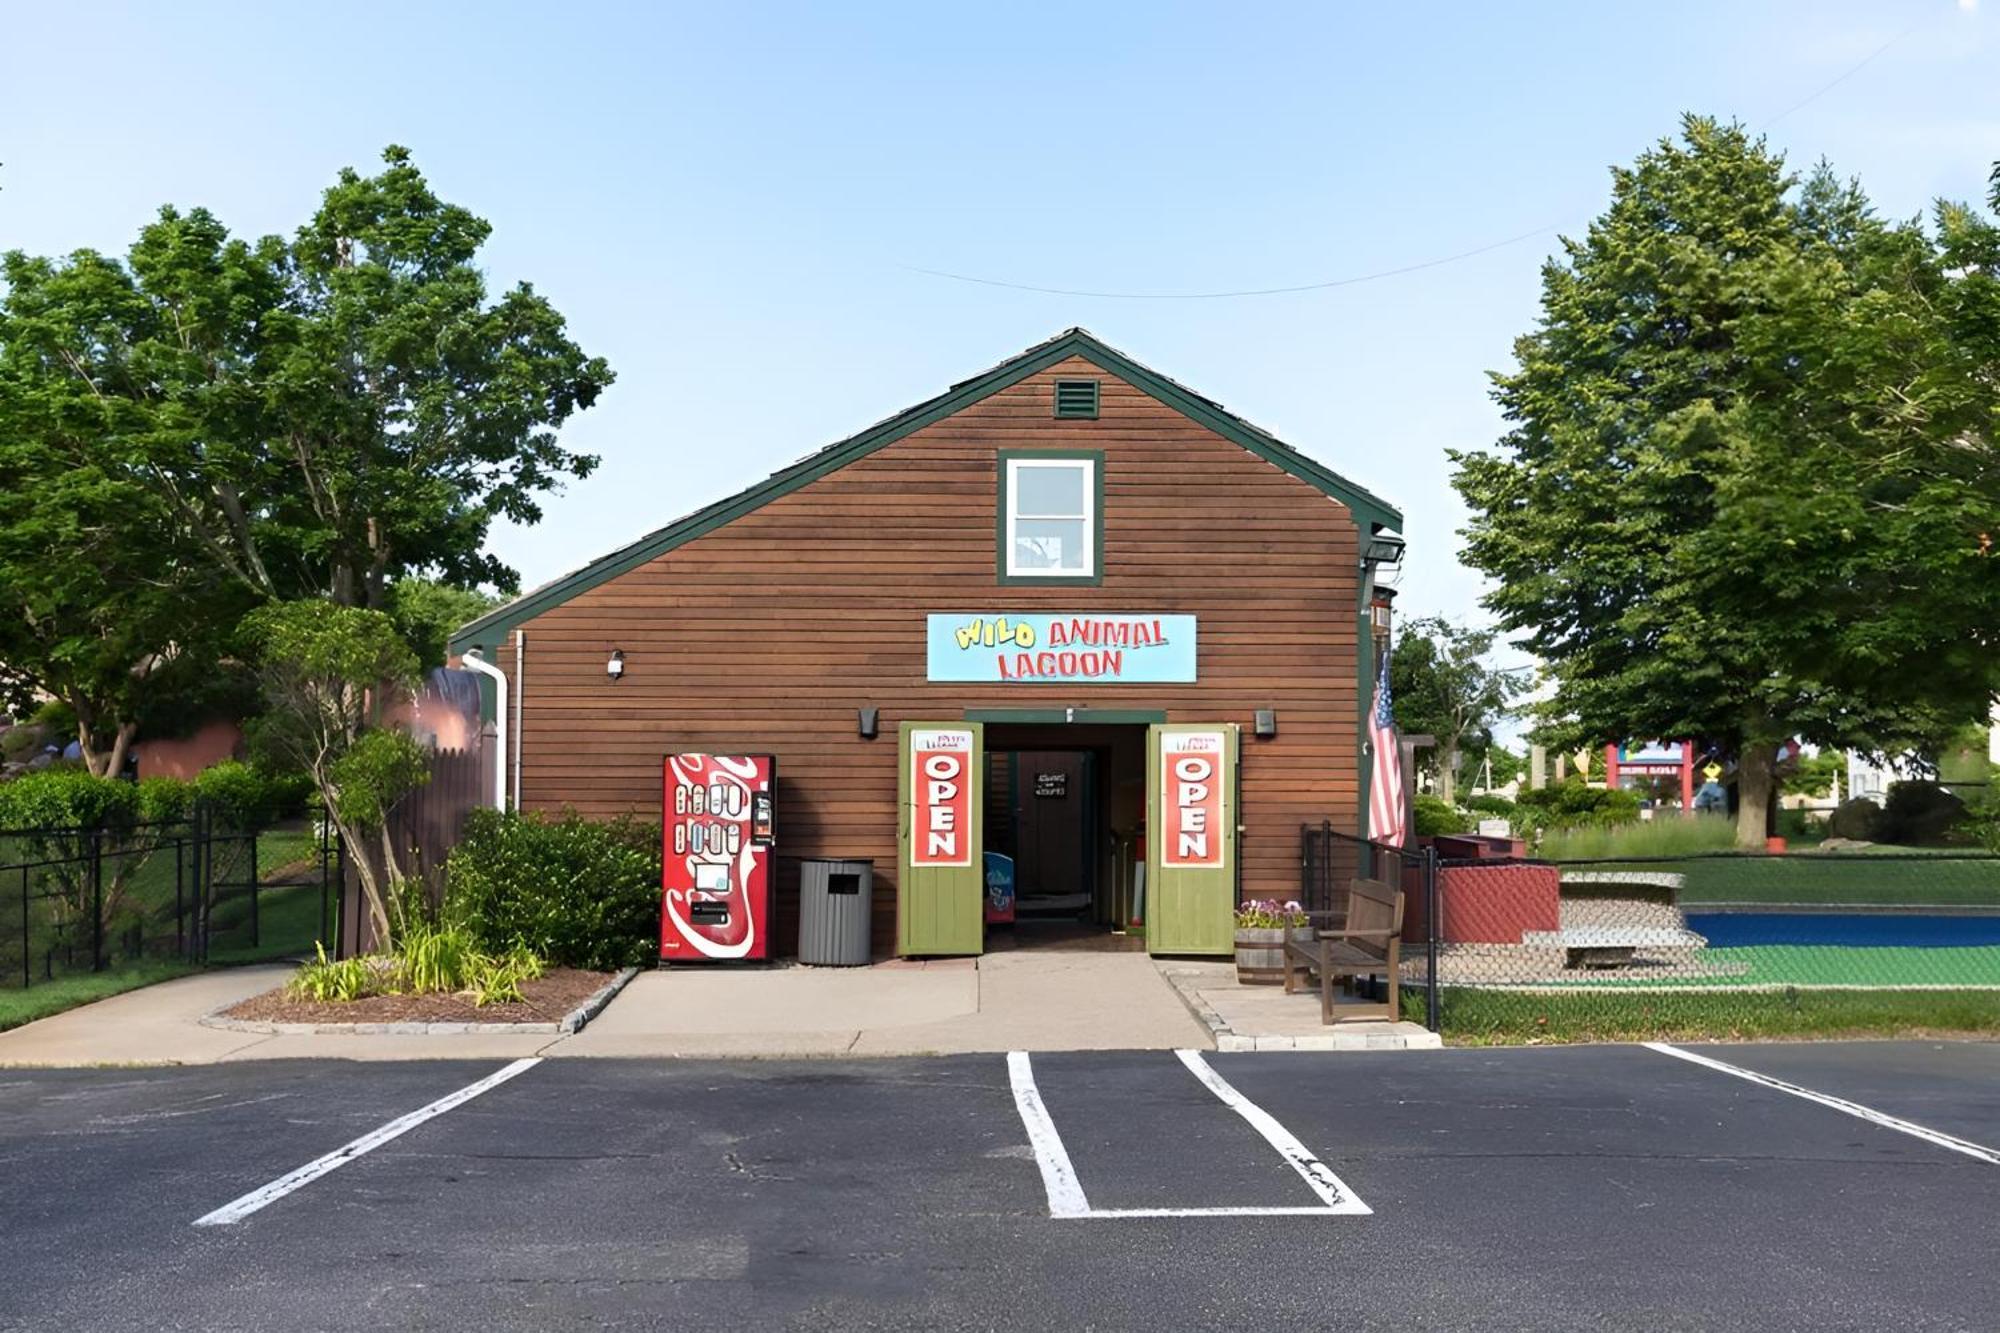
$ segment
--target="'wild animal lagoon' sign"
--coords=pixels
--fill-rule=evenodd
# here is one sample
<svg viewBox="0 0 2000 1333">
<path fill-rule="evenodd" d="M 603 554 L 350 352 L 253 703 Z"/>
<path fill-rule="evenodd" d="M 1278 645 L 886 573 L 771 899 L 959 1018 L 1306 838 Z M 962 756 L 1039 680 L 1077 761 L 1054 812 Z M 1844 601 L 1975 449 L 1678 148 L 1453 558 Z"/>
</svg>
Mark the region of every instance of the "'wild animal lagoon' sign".
<svg viewBox="0 0 2000 1333">
<path fill-rule="evenodd" d="M 1186 615 L 1108 614 L 994 614 L 973 613 L 934 613 L 927 617 L 927 679 L 934 682 L 1029 682 L 1186 683 L 1196 681 L 1196 616 Z"/>
</svg>

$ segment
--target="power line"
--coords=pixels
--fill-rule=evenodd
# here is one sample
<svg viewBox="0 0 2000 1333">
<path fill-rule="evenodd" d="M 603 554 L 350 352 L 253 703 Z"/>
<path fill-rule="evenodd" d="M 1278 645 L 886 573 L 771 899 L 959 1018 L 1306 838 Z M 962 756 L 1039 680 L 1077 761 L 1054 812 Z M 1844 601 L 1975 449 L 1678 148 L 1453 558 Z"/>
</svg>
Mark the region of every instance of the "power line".
<svg viewBox="0 0 2000 1333">
<path fill-rule="evenodd" d="M 1114 291 L 1065 288 L 1004 280 L 912 265 L 900 265 L 905 271 L 970 284 L 1048 295 L 1117 300 L 1219 300 L 1293 294 L 1352 286 L 1457 263 L 1556 231 L 1559 224 L 1552 223 L 1488 244 L 1435 259 L 1357 275 L 1300 284 L 1261 288 L 1187 293 Z M 1940 18 L 1944 12 L 1941 7 L 1884 42 L 1839 75 L 1762 123 L 1760 132 L 1815 101 L 1854 76 L 1893 47 Z"/>
<path fill-rule="evenodd" d="M 1186 293 L 1164 292 L 1126 292 L 1061 288 L 1014 282 L 909 265 L 902 266 L 906 271 L 972 284 L 1051 295 L 1128 300 L 1207 300 L 1291 294 L 1356 285 L 1446 265 L 1479 256 L 1554 231 L 1557 224 L 1549 224 L 1477 248 L 1431 260 L 1363 274 L 1297 285 L 1254 289 Z"/>
<path fill-rule="evenodd" d="M 1852 77 L 1890 49 L 1921 29 L 1937 21 L 1945 11 L 1938 9 L 1881 44 L 1855 64 L 1802 99 L 1764 121 L 1758 130 L 1763 131 L 1798 110 L 1811 103 Z"/>
</svg>

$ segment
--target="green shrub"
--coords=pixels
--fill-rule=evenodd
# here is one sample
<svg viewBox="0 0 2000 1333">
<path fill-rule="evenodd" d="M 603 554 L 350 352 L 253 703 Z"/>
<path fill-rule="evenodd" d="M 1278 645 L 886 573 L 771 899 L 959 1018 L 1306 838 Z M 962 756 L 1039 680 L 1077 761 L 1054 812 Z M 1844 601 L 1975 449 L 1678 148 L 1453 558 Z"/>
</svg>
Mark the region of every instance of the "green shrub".
<svg viewBox="0 0 2000 1333">
<path fill-rule="evenodd" d="M 1580 781 L 1566 781 L 1521 793 L 1514 811 L 1520 823 L 1535 830 L 1552 831 L 1585 827 L 1604 827 L 1638 822 L 1641 803 L 1639 796 L 1630 791 L 1589 786 Z"/>
<path fill-rule="evenodd" d="M 1813 841 L 1826 832 L 1826 821 L 1816 813 L 1802 809 L 1781 809 L 1777 813 L 1777 832 L 1790 841 Z"/>
<path fill-rule="evenodd" d="M 1430 794 L 1418 793 L 1413 797 L 1413 812 L 1415 831 L 1418 836 L 1433 836 L 1466 833 L 1472 829 L 1473 822 L 1469 815 L 1443 799 Z"/>
<path fill-rule="evenodd" d="M 1516 811 L 1517 807 L 1515 802 L 1497 794 L 1483 793 L 1466 797 L 1460 804 L 1464 809 L 1477 814 L 1485 814 L 1503 817 L 1511 817 Z"/>
<path fill-rule="evenodd" d="M 1911 781 L 1894 782 L 1888 789 L 1877 829 L 1877 840 L 1900 845 L 1930 845 L 1942 842 L 1967 815 L 1966 803 L 1934 781 Z"/>
<path fill-rule="evenodd" d="M 1882 814 L 1881 808 L 1876 802 L 1864 797 L 1853 797 L 1842 802 L 1829 816 L 1826 822 L 1826 831 L 1829 837 L 1858 841 L 1875 841 Z"/>
<path fill-rule="evenodd" d="M 19 723 L 0 732 L 0 759 L 25 762 L 39 752 L 50 734 L 34 723 Z"/>
<path fill-rule="evenodd" d="M 368 957 L 334 961 L 327 958 L 323 944 L 317 944 L 317 959 L 303 964 L 287 986 L 288 993 L 298 999 L 322 1002 L 352 1002 L 376 991 L 376 983 L 381 970 Z"/>
<path fill-rule="evenodd" d="M 192 796 L 222 826 L 239 829 L 260 828 L 301 809 L 311 782 L 302 775 L 274 774 L 252 764 L 230 759 L 202 771 L 191 785 Z"/>
<path fill-rule="evenodd" d="M 143 818 L 144 795 L 156 800 L 170 788 L 151 784 L 143 786 L 113 778 L 98 778 L 78 768 L 53 768 L 24 774 L 0 786 L 0 829 L 58 828 L 109 831 L 129 829 Z"/>
<path fill-rule="evenodd" d="M 426 923 L 406 923 L 396 939 L 396 955 L 400 968 L 400 986 L 413 994 L 453 993 L 466 989 L 479 965 L 484 961 L 470 932 L 461 927 L 443 927 Z"/>
<path fill-rule="evenodd" d="M 477 810 L 469 816 L 464 837 L 446 861 L 446 920 L 467 929 L 485 952 L 498 955 L 525 948 L 553 965 L 602 970 L 638 964 L 656 956 L 659 906 L 660 826 L 629 819 L 595 823 L 567 810 L 561 817 Z"/>
</svg>

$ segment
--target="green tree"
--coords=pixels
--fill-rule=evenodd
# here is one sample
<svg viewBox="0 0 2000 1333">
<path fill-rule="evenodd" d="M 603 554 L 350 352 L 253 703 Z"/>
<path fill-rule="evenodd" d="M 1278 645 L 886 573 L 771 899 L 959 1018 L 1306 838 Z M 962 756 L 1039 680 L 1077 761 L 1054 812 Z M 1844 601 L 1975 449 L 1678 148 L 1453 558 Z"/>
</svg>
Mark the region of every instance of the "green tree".
<svg viewBox="0 0 2000 1333">
<path fill-rule="evenodd" d="M 1457 773 L 1462 759 L 1470 749 L 1483 754 L 1492 743 L 1492 727 L 1507 715 L 1509 702 L 1525 687 L 1525 672 L 1496 669 L 1488 660 L 1497 634 L 1492 630 L 1468 628 L 1440 617 L 1423 617 L 1406 622 L 1392 649 L 1390 661 L 1391 691 L 1398 729 L 1406 733 L 1429 734 L 1436 738 L 1435 748 L 1420 755 L 1435 775 L 1437 796 L 1447 803 L 1455 801 Z"/>
<path fill-rule="evenodd" d="M 389 585 L 386 608 L 406 641 L 416 653 L 423 669 L 445 664 L 450 633 L 497 605 L 497 598 L 480 591 L 454 587 L 433 580 L 418 578 L 401 578 Z"/>
<path fill-rule="evenodd" d="M 75 372 L 75 350 L 118 337 L 122 324 L 105 321 L 101 296 L 118 288 L 116 274 L 89 258 L 61 267 L 12 253 L 0 262 L 0 496 L 0 679 L 0 692 L 18 709 L 40 693 L 61 701 L 73 716 L 84 762 L 94 776 L 119 774 L 143 722 L 199 710 L 227 674 L 219 666 L 220 642 L 247 602 L 194 552 L 165 509 L 147 488 L 93 452 L 107 405 L 90 377 Z"/>
<path fill-rule="evenodd" d="M 1465 558 L 1498 582 L 1486 604 L 1547 666 L 1559 690 L 1541 720 L 1559 743 L 1605 742 L 1653 735 L 1706 737 L 1740 755 L 1739 844 L 1762 845 L 1781 741 L 1877 751 L 1924 746 L 1985 711 L 1992 692 L 2000 571 L 1983 539 L 2000 507 L 1991 358 L 1965 340 L 1965 288 L 1923 228 L 1877 220 L 1859 189 L 1822 167 L 1801 182 L 1739 128 L 1689 116 L 1678 141 L 1666 139 L 1614 174 L 1611 207 L 1544 269 L 1541 317 L 1495 390 L 1510 427 L 1497 453 L 1454 453 L 1457 486 L 1472 511 Z"/>
<path fill-rule="evenodd" d="M 309 776 L 354 865 L 377 945 L 386 947 L 392 938 L 392 906 L 403 875 L 396 848 L 387 833 L 386 819 L 398 800 L 429 778 L 417 745 L 408 735 L 383 728 L 384 708 L 395 693 L 415 685 L 418 661 L 386 613 L 314 599 L 267 604 L 248 615 L 243 626 L 272 704 L 254 732 L 258 745 Z"/>
<path fill-rule="evenodd" d="M 55 463 L 93 470 L 150 494 L 178 537 L 257 600 L 323 596 L 341 604 L 385 609 L 393 581 L 427 575 L 453 587 L 516 586 L 516 573 L 483 548 L 492 518 L 538 521 L 540 495 L 593 470 L 596 458 L 563 449 L 555 432 L 613 380 L 609 367 L 574 344 L 558 311 L 525 283 L 490 301 L 477 257 L 491 226 L 467 210 L 439 199 L 402 148 L 390 148 L 378 176 L 344 170 L 295 237 L 240 241 L 207 211 L 166 208 L 141 233 L 124 263 L 84 250 L 59 261 L 8 256 L 9 298 L 41 310 L 38 390 L 69 405 Z"/>
<path fill-rule="evenodd" d="M 556 432 L 613 380 L 606 363 L 581 351 L 555 307 L 524 283 L 490 299 L 478 258 L 489 224 L 435 195 L 404 149 L 391 147 L 378 175 L 344 171 L 293 237 L 236 238 L 208 211 L 165 208 L 121 261 L 83 250 L 59 260 L 7 255 L 6 314 L 0 337 L 0 480 L 49 488 L 10 540 L 0 532 L 0 579 L 34 556 L 49 568 L 0 591 L 0 613 L 26 606 L 32 622 L 0 628 L 0 650 L 20 694 L 39 687 L 71 699 L 88 746 L 108 731 L 113 749 L 130 741 L 137 703 L 127 697 L 167 662 L 202 680 L 215 643 L 250 605 L 311 600 L 388 612 L 399 584 L 426 579 L 456 589 L 517 586 L 516 573 L 484 548 L 492 519 L 537 522 L 540 496 L 593 469 L 596 459 L 561 447 Z M 412 593 L 399 620 L 428 660 L 435 654 L 440 599 Z M 87 494 L 89 518 L 64 518 L 62 487 Z M 87 671 L 89 691 L 48 684 Z M 275 724 L 318 727 L 311 714 Z"/>
</svg>

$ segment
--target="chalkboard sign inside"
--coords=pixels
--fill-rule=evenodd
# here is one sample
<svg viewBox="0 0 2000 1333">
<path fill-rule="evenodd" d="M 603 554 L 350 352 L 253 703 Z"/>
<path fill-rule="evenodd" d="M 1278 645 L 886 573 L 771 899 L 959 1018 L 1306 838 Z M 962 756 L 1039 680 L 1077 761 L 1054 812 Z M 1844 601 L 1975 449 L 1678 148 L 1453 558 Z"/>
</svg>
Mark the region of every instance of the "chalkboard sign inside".
<svg viewBox="0 0 2000 1333">
<path fill-rule="evenodd" d="M 1064 798 L 1067 794 L 1067 772 L 1039 772 L 1035 775 L 1034 786 L 1034 795 L 1038 798 Z"/>
</svg>

